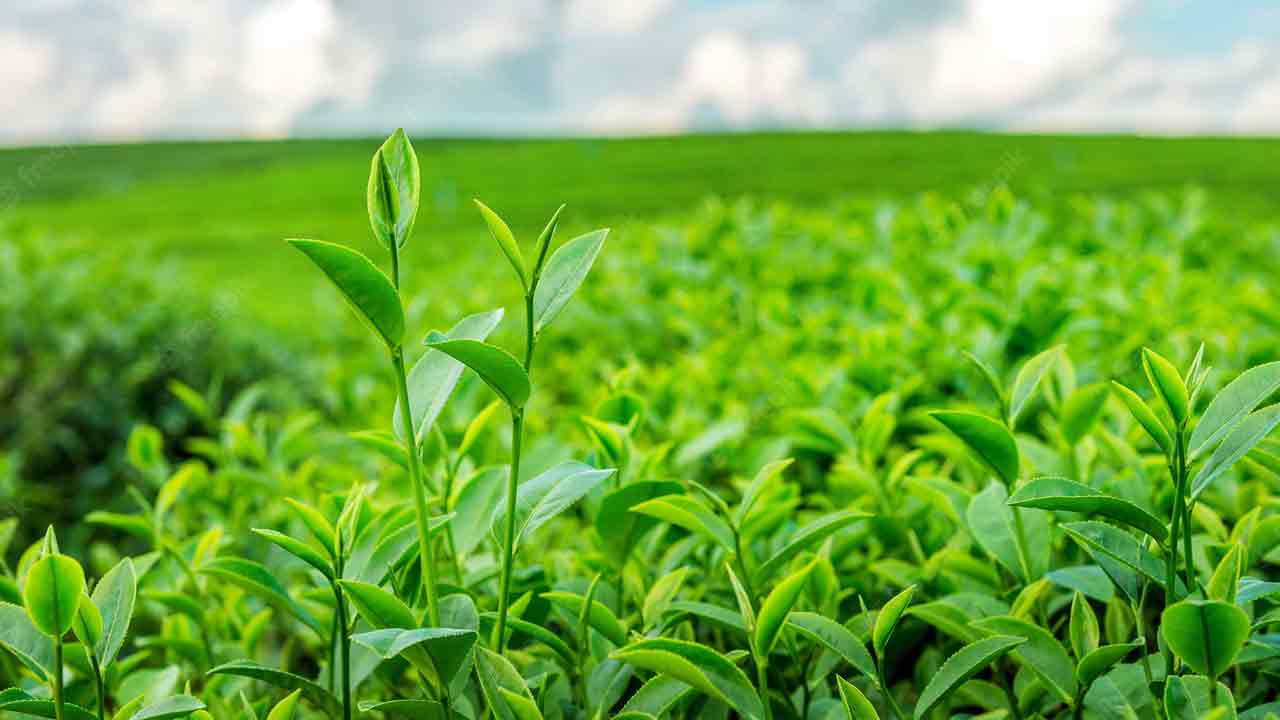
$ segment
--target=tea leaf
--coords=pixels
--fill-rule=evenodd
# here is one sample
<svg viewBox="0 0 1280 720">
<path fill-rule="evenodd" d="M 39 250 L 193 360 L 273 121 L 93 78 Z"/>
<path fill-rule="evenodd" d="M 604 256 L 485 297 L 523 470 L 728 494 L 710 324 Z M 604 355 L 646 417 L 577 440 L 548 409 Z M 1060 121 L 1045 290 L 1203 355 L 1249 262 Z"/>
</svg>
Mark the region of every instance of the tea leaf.
<svg viewBox="0 0 1280 720">
<path fill-rule="evenodd" d="M 1044 576 L 1049 567 L 1049 528 L 1047 514 L 1039 510 L 1019 510 L 1008 506 L 1005 487 L 997 482 L 993 482 L 971 500 L 966 516 L 970 530 L 980 547 L 1025 583 L 1030 583 Z M 1025 539 L 1018 529 L 1018 519 L 1014 513 L 1020 513 Z"/>
<path fill-rule="evenodd" d="M 196 711 L 205 709 L 205 704 L 194 697 L 182 695 L 167 698 L 144 708 L 132 716 L 131 720 L 166 720 L 185 717 Z"/>
<path fill-rule="evenodd" d="M 1176 426 L 1180 426 L 1187 420 L 1189 411 L 1189 399 L 1186 387 L 1180 375 L 1172 363 L 1148 348 L 1142 348 L 1142 365 L 1152 389 L 1164 402 Z"/>
<path fill-rule="evenodd" d="M 786 544 L 757 568 L 753 576 L 756 585 L 765 583 L 797 555 L 813 547 L 858 521 L 867 519 L 870 515 L 857 511 L 846 510 L 826 514 L 812 521 L 799 529 L 787 540 Z"/>
<path fill-rule="evenodd" d="M 1083 594 L 1077 591 L 1073 597 L 1070 611 L 1069 624 L 1069 635 L 1072 651 L 1079 661 L 1099 647 L 1101 633 L 1099 624 L 1096 615 Z"/>
<path fill-rule="evenodd" d="M 27 574 L 23 597 L 28 614 L 35 627 L 44 634 L 53 637 L 60 637 L 70 630 L 75 619 L 80 601 L 85 589 L 85 576 L 79 563 L 66 555 L 51 554 L 45 556 L 32 565 Z"/>
<path fill-rule="evenodd" d="M 1256 446 L 1280 423 L 1280 403 L 1257 410 L 1248 416 L 1231 430 L 1202 467 L 1191 484 L 1191 500 L 1197 499 L 1210 483 L 1224 473 Z"/>
<path fill-rule="evenodd" d="M 262 681 L 287 691 L 301 690 L 307 698 L 333 716 L 340 715 L 340 703 L 328 690 L 314 682 L 298 675 L 262 665 L 248 660 L 238 660 L 217 666 L 205 673 L 210 676 L 223 674 L 249 678 Z"/>
<path fill-rule="evenodd" d="M 1010 651 L 1014 660 L 1028 669 L 1050 690 L 1056 694 L 1061 701 L 1070 705 L 1074 702 L 1077 686 L 1075 667 L 1064 646 L 1047 630 L 1028 621 L 1006 616 L 985 618 L 976 622 L 975 626 L 1000 636 L 1020 637 L 1027 640 Z"/>
<path fill-rule="evenodd" d="M 771 653 L 788 616 L 804 589 L 815 564 L 811 561 L 808 565 L 790 575 L 777 585 L 766 597 L 759 610 L 755 631 L 755 646 L 760 655 L 766 657 Z"/>
<path fill-rule="evenodd" d="M 413 366 L 407 376 L 407 385 L 415 442 L 420 445 L 437 420 L 461 378 L 465 366 L 447 353 L 429 350 Z M 467 316 L 454 325 L 444 336 L 447 340 L 465 340 L 484 341 L 502 320 L 504 312 L 501 308 L 487 312 Z M 399 439 L 405 436 L 399 398 L 397 398 L 392 418 L 393 431 Z"/>
<path fill-rule="evenodd" d="M 899 593 L 885 603 L 876 616 L 872 631 L 873 645 L 877 658 L 885 657 L 889 641 L 904 612 L 910 604 L 914 596 L 916 586 L 912 585 Z"/>
<path fill-rule="evenodd" d="M 274 706 L 267 716 L 266 720 L 292 720 L 294 715 L 298 700 L 301 694 L 301 690 L 295 690 Z"/>
<path fill-rule="evenodd" d="M 373 155 L 367 189 L 367 209 L 374 235 L 386 247 L 403 247 L 412 231 L 418 210 L 420 194 L 420 170 L 417 155 L 402 129 L 397 129 Z"/>
<path fill-rule="evenodd" d="M 473 199 L 474 204 L 481 214 L 491 235 L 517 274 L 526 293 L 530 286 L 529 274 L 526 268 L 522 254 L 512 232 L 503 219 L 486 205 L 477 199 Z"/>
<path fill-rule="evenodd" d="M 399 295 L 392 283 L 368 258 L 356 251 L 340 245 L 315 240 L 289 239 L 288 243 L 304 253 L 326 275 L 364 324 L 378 335 L 389 349 L 398 348 L 403 341 L 405 321 Z"/>
<path fill-rule="evenodd" d="M 997 635 L 971 643 L 962 648 L 945 661 L 932 677 L 921 694 L 913 714 L 914 720 L 919 720 L 924 717 L 958 687 L 981 671 L 988 665 L 1014 648 L 1026 642 L 1022 637 L 1001 636 Z"/>
<path fill-rule="evenodd" d="M 100 612 L 103 622 L 103 633 L 94 648 L 99 664 L 105 668 L 113 663 L 123 645 L 133 615 L 137 591 L 137 583 L 133 560 L 125 557 L 103 576 L 95 586 L 91 597 Z"/>
<path fill-rule="evenodd" d="M 1082 657 L 1077 664 L 1075 674 L 1081 685 L 1088 686 L 1111 669 L 1115 665 L 1134 651 L 1144 646 L 1145 641 L 1140 640 L 1129 643 L 1102 645 L 1090 651 Z"/>
<path fill-rule="evenodd" d="M 447 683 L 465 667 L 477 637 L 476 630 L 452 628 L 385 628 L 353 635 L 352 641 L 367 647 L 383 659 L 390 659 L 401 655 L 412 649 L 424 651 L 429 658 L 437 680 Z"/>
<path fill-rule="evenodd" d="M 602 500 L 594 522 L 597 531 L 616 561 L 624 561 L 631 551 L 635 543 L 658 522 L 656 516 L 633 512 L 634 508 L 644 502 L 657 498 L 682 493 L 683 487 L 674 481 L 651 481 L 643 480 L 627 484 L 605 495 Z"/>
<path fill-rule="evenodd" d="M 1214 396 L 1192 433 L 1188 446 L 1190 457 L 1195 458 L 1225 436 L 1260 404 L 1280 388 L 1280 362 L 1272 362 L 1248 369 L 1233 380 Z"/>
<path fill-rule="evenodd" d="M 727 704 L 745 717 L 756 719 L 764 717 L 763 704 L 745 674 L 727 658 L 706 646 L 696 643 L 666 638 L 653 638 L 638 641 L 613 652 L 610 657 L 679 680 L 708 695 Z"/>
<path fill-rule="evenodd" d="M 558 315 L 581 285 L 602 248 L 610 230 L 600 229 L 567 241 L 549 256 L 534 295 L 534 329 L 538 334 Z"/>
<path fill-rule="evenodd" d="M 200 573 L 216 577 L 236 585 L 274 606 L 291 614 L 313 630 L 321 637 L 326 637 L 327 631 L 308 611 L 292 599 L 276 577 L 263 565 L 246 559 L 220 557 L 211 561 L 199 570 Z"/>
<path fill-rule="evenodd" d="M 1055 346 L 1038 354 L 1027 361 L 1018 372 L 1009 393 L 1009 404 L 1008 425 L 1013 427 L 1045 375 L 1058 359 L 1062 351 L 1062 346 Z"/>
<path fill-rule="evenodd" d="M 428 338 L 428 346 L 454 358 L 473 370 L 514 411 L 522 410 L 531 393 L 531 387 L 528 375 L 518 361 L 504 350 L 480 341 L 466 339 L 452 340 L 439 338 Z"/>
<path fill-rule="evenodd" d="M 1215 708 L 1226 712 L 1216 720 L 1236 717 L 1234 698 L 1228 688 L 1215 680 L 1201 676 L 1175 676 L 1168 677 L 1165 684 L 1164 701 L 1168 720 L 1206 720 Z M 1211 685 L 1217 685 L 1216 697 L 1212 696 L 1210 691 Z"/>
<path fill-rule="evenodd" d="M 1249 617 L 1239 608 L 1232 604 L 1220 601 L 1185 600 L 1165 608 L 1161 618 L 1161 630 L 1170 649 L 1197 673 L 1216 678 L 1229 668 L 1248 637 L 1250 629 Z"/>
<path fill-rule="evenodd" d="M 1088 486 L 1062 478 L 1046 477 L 1036 479 L 1019 488 L 1006 502 L 1012 506 L 1100 515 L 1142 531 L 1160 543 L 1164 543 L 1169 533 L 1163 522 L 1138 506 L 1126 500 L 1108 495 Z"/>
<path fill-rule="evenodd" d="M 626 644 L 626 628 L 618 618 L 602 602 L 592 599 L 587 619 L 590 626 L 616 646 L 620 647 Z M 581 615 L 585 600 L 583 596 L 567 592 L 546 592 L 540 596 L 564 608 L 576 618 Z"/>
<path fill-rule="evenodd" d="M 1127 387 L 1117 382 L 1113 382 L 1112 386 L 1135 419 L 1166 455 L 1173 453 L 1173 443 L 1168 431 L 1147 403 L 1140 398 L 1136 393 Z"/>
<path fill-rule="evenodd" d="M 502 656 L 481 646 L 476 648 L 475 663 L 480 686 L 485 699 L 490 709 L 499 720 L 522 720 L 520 716 L 513 712 L 501 690 L 513 693 L 532 702 L 533 699 L 522 677 L 512 664 Z"/>
<path fill-rule="evenodd" d="M 975 413 L 954 411 L 937 411 L 929 414 L 965 443 L 984 464 L 1007 486 L 1015 484 L 1019 476 L 1019 451 L 1013 436 L 1005 426 L 990 418 Z"/>
<path fill-rule="evenodd" d="M 303 561 L 323 574 L 328 579 L 332 581 L 335 577 L 335 570 L 327 559 L 306 543 L 270 529 L 253 528 L 252 532 L 266 539 L 295 557 Z"/>
<path fill-rule="evenodd" d="M 701 535 L 717 543 L 727 550 L 734 552 L 734 538 L 732 530 L 725 521 L 721 519 L 699 501 L 686 495 L 670 495 L 639 503 L 631 508 L 631 512 L 648 515 Z"/>
<path fill-rule="evenodd" d="M 880 720 L 879 715 L 872 704 L 860 690 L 842 677 L 837 676 L 837 683 L 840 696 L 849 720 Z"/>
<path fill-rule="evenodd" d="M 1060 423 L 1063 434 L 1071 445 L 1076 445 L 1088 434 L 1101 416 L 1110 392 L 1110 386 L 1106 383 L 1096 383 L 1078 389 L 1064 402 L 1060 412 Z"/>
<path fill-rule="evenodd" d="M 868 678 L 878 687 L 879 681 L 875 663 L 863 644 L 848 628 L 822 615 L 816 613 L 796 611 L 788 617 L 788 625 L 835 653 Z"/>
</svg>

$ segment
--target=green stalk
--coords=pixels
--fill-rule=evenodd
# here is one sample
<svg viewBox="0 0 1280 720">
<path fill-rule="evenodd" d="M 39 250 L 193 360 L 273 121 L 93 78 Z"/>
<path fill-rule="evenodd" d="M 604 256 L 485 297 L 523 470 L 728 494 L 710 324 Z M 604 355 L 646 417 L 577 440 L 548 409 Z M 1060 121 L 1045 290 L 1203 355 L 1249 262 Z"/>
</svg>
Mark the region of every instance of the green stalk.
<svg viewBox="0 0 1280 720">
<path fill-rule="evenodd" d="M 343 720 L 351 720 L 352 714 L 350 671 L 350 636 L 349 618 L 346 606 L 345 595 L 337 581 L 331 584 L 335 597 L 335 622 L 339 632 L 338 644 L 341 656 Z M 342 577 L 344 569 L 344 550 L 342 540 L 342 528 L 337 529 L 337 577 Z"/>
<path fill-rule="evenodd" d="M 1192 548 L 1191 516 L 1192 508 L 1192 503 L 1186 503 L 1183 510 L 1184 515 L 1183 524 L 1184 559 L 1187 588 L 1188 593 L 1192 592 L 1197 586 Z"/>
<path fill-rule="evenodd" d="M 54 698 L 56 720 L 64 720 L 63 677 L 63 638 L 59 635 L 54 638 L 53 694 Z"/>
<path fill-rule="evenodd" d="M 88 653 L 92 671 L 94 675 L 96 697 L 97 703 L 97 711 L 99 720 L 106 720 L 106 714 L 105 691 L 101 668 L 99 664 L 95 653 L 90 649 Z"/>
<path fill-rule="evenodd" d="M 892 712 L 897 720 L 908 720 L 904 712 L 895 699 L 886 678 L 884 668 L 884 658 L 880 656 L 876 656 L 876 668 L 878 676 L 878 681 L 881 691 L 885 698 Z"/>
<path fill-rule="evenodd" d="M 402 350 L 398 347 L 392 354 L 400 406 L 400 413 L 405 435 L 404 441 L 413 492 L 416 519 L 419 533 L 419 544 L 423 584 L 427 599 L 428 617 L 431 626 L 439 627 L 440 623 L 438 606 L 434 557 L 430 543 L 429 516 L 420 460 L 417 449 L 407 386 L 407 376 Z"/>
<path fill-rule="evenodd" d="M 758 689 L 763 706 L 765 720 L 772 720 L 771 704 L 769 700 L 769 688 L 767 674 L 767 662 L 757 654 L 756 661 Z"/>
<path fill-rule="evenodd" d="M 512 408 L 512 453 L 507 492 L 507 512 L 503 543 L 503 559 L 500 585 L 499 608 L 492 643 L 498 652 L 502 652 L 505 646 L 506 618 L 509 606 L 510 585 L 513 567 L 516 515 L 516 501 L 519 483 L 520 459 L 523 440 L 523 409 Z M 523 364 L 526 374 L 530 373 L 536 340 L 534 324 L 534 296 L 538 278 L 536 273 L 525 294 L 526 343 Z"/>
<path fill-rule="evenodd" d="M 512 410 L 512 454 L 507 491 L 507 512 L 504 533 L 498 616 L 494 631 L 492 643 L 499 653 L 505 648 L 505 631 L 509 602 L 510 587 L 513 564 L 516 517 L 516 501 L 519 482 L 520 459 L 523 433 L 523 410 Z"/>
</svg>

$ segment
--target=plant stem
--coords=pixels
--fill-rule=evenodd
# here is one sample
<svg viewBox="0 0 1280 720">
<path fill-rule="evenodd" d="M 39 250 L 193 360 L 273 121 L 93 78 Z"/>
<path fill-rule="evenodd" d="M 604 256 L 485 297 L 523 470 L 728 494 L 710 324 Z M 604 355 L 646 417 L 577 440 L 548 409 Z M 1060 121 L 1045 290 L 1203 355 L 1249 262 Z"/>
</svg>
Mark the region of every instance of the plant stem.
<svg viewBox="0 0 1280 720">
<path fill-rule="evenodd" d="M 97 711 L 99 720 L 106 720 L 105 691 L 101 668 L 99 664 L 95 653 L 91 649 L 88 654 L 94 678 L 97 704 Z"/>
<path fill-rule="evenodd" d="M 895 699 L 887 681 L 884 670 L 884 657 L 877 656 L 876 660 L 877 678 L 881 691 L 894 715 L 897 720 L 908 720 L 904 712 Z"/>
<path fill-rule="evenodd" d="M 1192 593 L 1198 585 L 1194 568 L 1191 525 L 1192 501 L 1184 505 L 1183 533 L 1185 573 L 1188 593 Z"/>
<path fill-rule="evenodd" d="M 346 606 L 345 595 L 340 585 L 336 581 L 331 584 L 335 597 L 335 623 L 339 632 L 338 643 L 341 655 L 341 667 L 343 720 L 351 720 L 352 712 L 350 672 L 350 637 L 349 618 Z M 342 528 L 337 529 L 337 576 L 342 577 L 345 564 L 345 553 L 342 540 Z"/>
<path fill-rule="evenodd" d="M 534 288 L 531 288 L 525 297 L 526 313 L 526 340 L 524 360 L 523 365 L 526 373 L 530 373 L 536 339 L 533 316 Z"/>
<path fill-rule="evenodd" d="M 61 635 L 54 637 L 53 695 L 54 699 L 56 720 L 64 720 L 63 677 L 63 641 Z"/>
<path fill-rule="evenodd" d="M 1142 629 L 1143 643 L 1141 650 L 1142 655 L 1141 662 L 1146 682 L 1146 686 L 1151 698 L 1158 717 L 1163 715 L 1160 711 L 1161 701 L 1153 689 L 1154 677 L 1151 667 L 1148 649 L 1148 638 L 1152 637 L 1152 629 L 1147 621 L 1145 613 L 1145 603 L 1150 584 L 1144 581 L 1141 588 L 1138 603 L 1131 607 L 1137 625 Z"/>
<path fill-rule="evenodd" d="M 504 534 L 499 601 L 499 609 L 492 642 L 498 652 L 502 652 L 505 646 L 505 628 L 509 602 L 510 586 L 513 567 L 516 517 L 516 504 L 519 482 L 520 460 L 523 431 L 523 410 L 512 410 L 512 457 L 508 481 L 506 517 Z"/>
<path fill-rule="evenodd" d="M 405 436 L 404 441 L 413 493 L 418 530 L 422 577 L 427 600 L 429 622 L 432 627 L 439 627 L 440 623 L 437 596 L 434 556 L 430 542 L 429 516 L 420 460 L 418 453 L 407 386 L 407 377 L 402 349 L 398 348 L 392 352 L 400 404 L 400 413 Z"/>
<path fill-rule="evenodd" d="M 767 674 L 767 661 L 757 655 L 756 659 L 757 677 L 757 683 L 759 692 L 763 707 L 765 720 L 772 720 L 772 715 L 771 704 L 769 698 L 769 690 Z"/>
<path fill-rule="evenodd" d="M 1023 720 L 1023 716 L 1020 709 L 1017 697 L 1011 685 L 1002 673 L 999 672 L 1000 667 L 996 667 L 999 683 L 1005 694 L 1010 710 L 1012 717 L 1016 720 Z"/>
</svg>

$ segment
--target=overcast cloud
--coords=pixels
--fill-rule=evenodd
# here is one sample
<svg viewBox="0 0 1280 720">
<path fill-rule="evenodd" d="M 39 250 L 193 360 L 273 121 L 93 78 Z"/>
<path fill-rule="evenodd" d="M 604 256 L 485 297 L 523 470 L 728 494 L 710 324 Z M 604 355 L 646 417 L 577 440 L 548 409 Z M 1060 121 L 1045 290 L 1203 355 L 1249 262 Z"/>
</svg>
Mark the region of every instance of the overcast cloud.
<svg viewBox="0 0 1280 720">
<path fill-rule="evenodd" d="M 0 143 L 171 137 L 379 134 L 398 124 L 417 132 L 484 134 L 619 134 L 755 128 L 966 127 L 1026 130 L 1134 130 L 1146 132 L 1280 132 L 1280 9 L 1268 2 L 1196 0 L 1082 0 L 1051 2 L 1020 0 L 699 0 L 474 0 L 439 2 L 312 0 L 228 0 L 217 2 L 50 0 L 6 0 L 0 28 Z"/>
</svg>

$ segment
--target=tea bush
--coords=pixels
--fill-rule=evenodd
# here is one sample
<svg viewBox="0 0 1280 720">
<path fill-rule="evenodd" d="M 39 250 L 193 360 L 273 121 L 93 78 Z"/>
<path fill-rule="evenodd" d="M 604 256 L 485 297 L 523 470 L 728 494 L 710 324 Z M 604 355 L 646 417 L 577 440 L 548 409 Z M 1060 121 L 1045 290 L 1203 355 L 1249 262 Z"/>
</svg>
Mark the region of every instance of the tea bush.
<svg viewBox="0 0 1280 720">
<path fill-rule="evenodd" d="M 409 301 L 417 294 L 465 293 L 475 276 L 443 266 L 410 273 L 404 249 L 431 239 L 414 232 L 423 173 L 409 140 L 397 132 L 374 154 L 365 193 L 378 256 L 323 240 L 290 240 L 353 312 L 317 318 L 339 340 L 325 380 L 340 387 L 320 398 L 260 405 L 249 388 L 212 407 L 179 390 L 187 410 L 205 418 L 179 454 L 137 454 L 130 511 L 89 513 L 83 523 L 130 539 L 64 554 L 53 529 L 31 546 L 9 543 L 17 519 L 0 526 L 0 681 L 0 711 L 46 717 L 769 718 L 1262 718 L 1277 712 L 1280 523 L 1276 509 L 1280 373 L 1268 281 L 1280 234 L 1217 215 L 1203 195 L 1080 198 L 1048 211 L 997 190 L 977 206 L 928 195 L 911 202 L 825 207 L 714 203 L 651 227 L 562 236 L 573 208 L 556 210 L 541 232 L 514 232 L 495 209 L 475 203 L 517 304 L 446 318 Z M 143 426 L 129 440 L 134 447 L 175 442 Z"/>
</svg>

